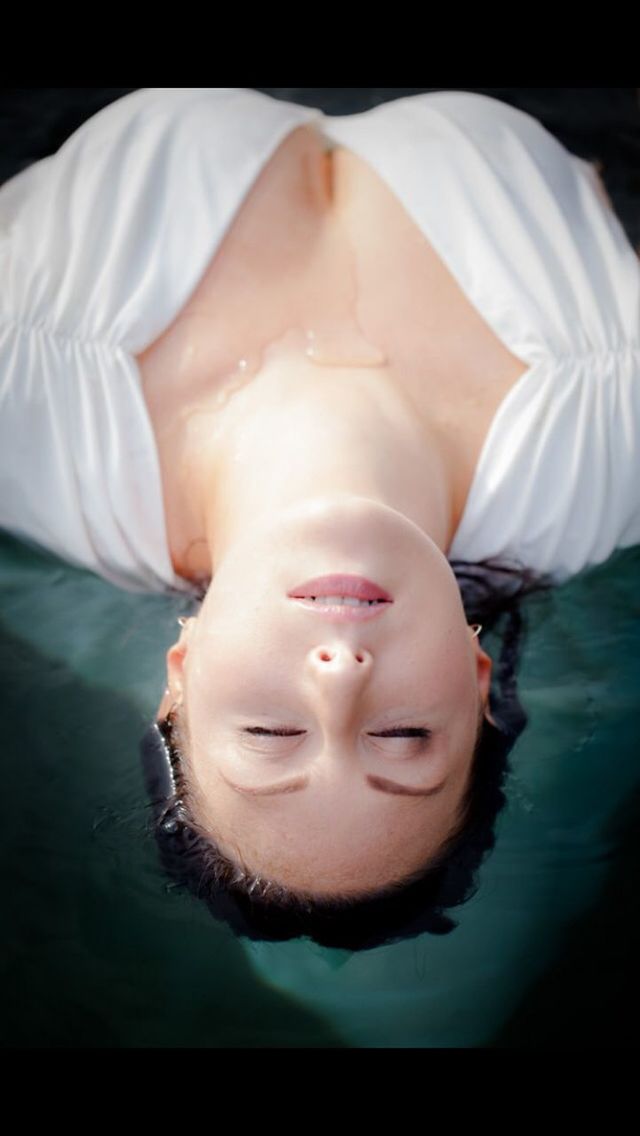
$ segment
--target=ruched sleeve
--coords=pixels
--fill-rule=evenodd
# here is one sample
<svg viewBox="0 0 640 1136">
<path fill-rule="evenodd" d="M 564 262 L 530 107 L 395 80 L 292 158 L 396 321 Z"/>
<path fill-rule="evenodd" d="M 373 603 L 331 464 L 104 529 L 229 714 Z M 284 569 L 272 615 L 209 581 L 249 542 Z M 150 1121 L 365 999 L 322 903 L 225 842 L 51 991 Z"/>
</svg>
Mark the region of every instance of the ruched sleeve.
<svg viewBox="0 0 640 1136">
<path fill-rule="evenodd" d="M 368 161 L 399 199 L 476 310 L 503 344 L 528 366 L 498 406 L 482 446 L 463 513 L 448 553 L 449 558 L 474 562 L 490 558 L 514 559 L 561 582 L 585 567 L 603 562 L 617 548 L 640 543 L 640 263 L 590 164 L 572 154 L 533 116 L 487 95 L 458 91 L 439 91 L 405 97 L 328 124 L 330 135 Z"/>
<path fill-rule="evenodd" d="M 320 111 L 274 99 L 248 88 L 142 88 L 106 106 L 75 131 L 55 154 L 31 165 L 0 188 L 0 525 L 130 590 L 191 590 L 191 584 L 175 574 L 169 556 L 158 454 L 135 358 L 171 325 L 198 284 L 249 190 L 278 145 L 294 127 L 322 116 Z"/>
</svg>

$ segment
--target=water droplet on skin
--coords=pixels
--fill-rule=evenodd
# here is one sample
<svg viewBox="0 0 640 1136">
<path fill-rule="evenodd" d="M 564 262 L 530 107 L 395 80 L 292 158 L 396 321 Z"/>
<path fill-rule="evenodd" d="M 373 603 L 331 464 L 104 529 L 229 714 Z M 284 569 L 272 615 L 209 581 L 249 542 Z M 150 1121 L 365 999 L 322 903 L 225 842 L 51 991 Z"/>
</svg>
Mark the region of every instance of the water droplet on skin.
<svg viewBox="0 0 640 1136">
<path fill-rule="evenodd" d="M 218 389 L 215 399 L 216 408 L 222 407 L 231 397 L 237 391 L 248 384 L 251 379 L 260 369 L 260 356 L 258 352 L 253 355 L 245 355 L 238 360 L 234 368 L 226 374 L 226 378 L 221 372 L 217 382 Z"/>
<path fill-rule="evenodd" d="M 219 409 L 225 405 L 236 392 L 249 385 L 267 361 L 275 354 L 305 357 L 317 366 L 342 368 L 381 367 L 387 363 L 387 356 L 383 350 L 368 340 L 360 330 L 354 316 L 348 315 L 343 318 L 337 317 L 324 317 L 305 327 L 295 324 L 258 348 L 241 356 L 226 375 L 220 373 L 217 383 L 218 389 L 215 399 L 215 406 Z"/>
</svg>

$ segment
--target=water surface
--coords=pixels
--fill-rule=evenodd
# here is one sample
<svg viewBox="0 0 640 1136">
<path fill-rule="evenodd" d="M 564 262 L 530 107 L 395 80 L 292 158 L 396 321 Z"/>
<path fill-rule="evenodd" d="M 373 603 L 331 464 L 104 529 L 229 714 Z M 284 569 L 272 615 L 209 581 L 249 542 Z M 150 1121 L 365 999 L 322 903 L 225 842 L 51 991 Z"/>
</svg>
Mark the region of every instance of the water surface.
<svg viewBox="0 0 640 1136">
<path fill-rule="evenodd" d="M 194 898 L 166 886 L 147 830 L 148 810 L 137 748 L 141 733 L 155 711 L 164 676 L 164 654 L 177 632 L 178 601 L 170 596 L 134 596 L 2 533 L 0 540 L 0 598 L 3 791 L 1 805 L 2 982 L 0 1019 L 4 1046 L 91 1047 L 582 1047 L 624 1045 L 630 1040 L 640 931 L 638 904 L 640 617 L 640 546 L 618 552 L 606 563 L 524 603 L 527 630 L 520 671 L 520 695 L 530 721 L 510 755 L 506 809 L 498 816 L 496 846 L 480 870 L 476 896 L 452 912 L 460 923 L 450 935 L 418 937 L 365 952 L 331 951 L 306 940 L 267 944 L 238 939 Z M 483 646 L 495 656 L 499 645 L 483 634 Z"/>
</svg>

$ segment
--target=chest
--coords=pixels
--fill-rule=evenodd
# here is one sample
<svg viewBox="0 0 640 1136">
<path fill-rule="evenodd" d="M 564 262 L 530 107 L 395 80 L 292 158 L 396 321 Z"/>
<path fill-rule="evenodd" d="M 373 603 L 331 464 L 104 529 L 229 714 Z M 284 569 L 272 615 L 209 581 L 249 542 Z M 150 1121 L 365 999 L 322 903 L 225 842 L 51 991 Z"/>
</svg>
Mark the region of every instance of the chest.
<svg viewBox="0 0 640 1136">
<path fill-rule="evenodd" d="M 169 328 L 137 358 L 145 397 L 156 435 L 165 482 L 165 500 L 171 513 L 169 441 L 179 422 L 190 409 L 222 393 L 240 359 L 257 361 L 265 345 L 293 326 L 302 327 L 326 320 L 358 327 L 366 339 L 384 352 L 396 382 L 419 416 L 424 414 L 439 431 L 449 454 L 461 513 L 486 434 L 500 402 L 527 367 L 505 347 L 471 304 L 435 250 L 376 172 L 355 154 L 340 146 L 333 148 L 312 125 L 295 129 L 274 153 L 240 207 L 231 226 L 190 299 Z"/>
</svg>

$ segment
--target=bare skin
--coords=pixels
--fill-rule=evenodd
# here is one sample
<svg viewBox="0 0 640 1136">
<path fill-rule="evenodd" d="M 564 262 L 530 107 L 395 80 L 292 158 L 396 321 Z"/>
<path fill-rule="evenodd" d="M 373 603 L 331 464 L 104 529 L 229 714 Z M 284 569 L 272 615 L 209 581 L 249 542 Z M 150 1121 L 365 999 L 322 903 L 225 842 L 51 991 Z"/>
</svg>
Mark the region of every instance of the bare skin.
<svg viewBox="0 0 640 1136">
<path fill-rule="evenodd" d="M 400 209 L 368 171 L 341 153 L 331 179 L 317 139 L 305 127 L 266 178 L 230 237 L 231 267 L 218 256 L 200 294 L 159 350 L 142 358 L 147 393 L 163 471 L 170 543 L 175 569 L 190 578 L 211 580 L 204 602 L 167 653 L 167 688 L 157 716 L 177 703 L 185 713 L 197 813 L 227 853 L 253 871 L 315 894 L 359 892 L 403 876 L 433 856 L 457 820 L 480 714 L 489 717 L 491 661 L 466 621 L 457 583 L 446 557 L 466 499 L 479 448 L 500 400 L 524 369 L 469 306 Z M 308 577 L 337 572 L 363 575 L 385 587 L 394 600 L 380 616 L 367 622 L 338 622 L 300 607 L 286 593 Z M 223 304 L 228 358 L 246 348 L 248 328 L 234 283 L 239 257 L 252 255 L 248 232 L 264 234 L 262 261 L 251 266 L 265 301 L 254 339 L 260 362 L 253 376 L 220 405 L 216 399 L 226 380 L 219 338 L 207 338 Z M 326 314 L 354 320 L 384 353 L 384 365 L 317 366 L 300 351 L 288 331 Z M 284 215 L 269 213 L 293 173 L 307 171 Z M 172 360 L 189 358 L 178 394 L 170 386 Z M 355 248 L 357 296 L 341 285 Z M 297 243 L 288 248 L 278 238 L 292 227 L 292 210 L 298 209 Z M 431 737 L 382 736 L 382 732 L 427 728 Z M 462 344 L 448 312 L 454 302 L 465 333 Z M 284 270 L 273 271 L 279 243 Z M 362 216 L 365 201 L 378 217 Z"/>
</svg>

